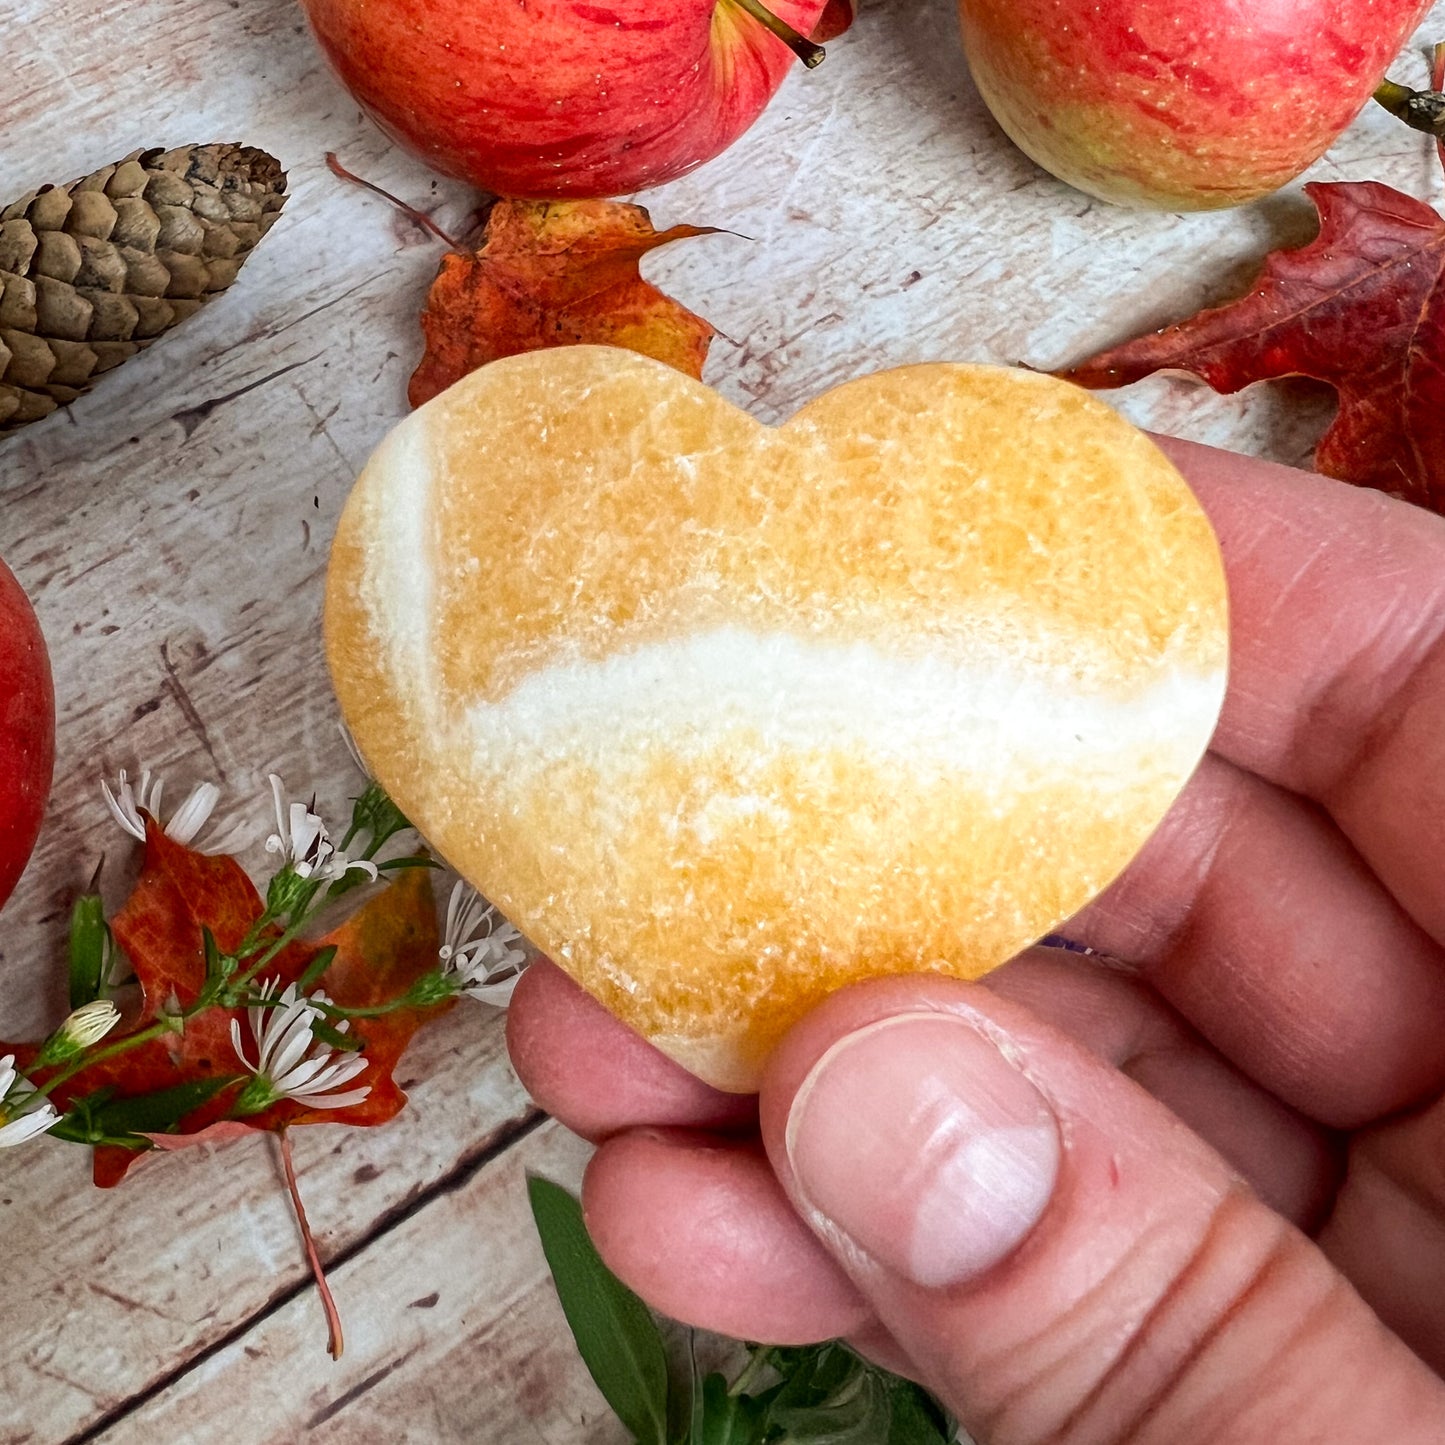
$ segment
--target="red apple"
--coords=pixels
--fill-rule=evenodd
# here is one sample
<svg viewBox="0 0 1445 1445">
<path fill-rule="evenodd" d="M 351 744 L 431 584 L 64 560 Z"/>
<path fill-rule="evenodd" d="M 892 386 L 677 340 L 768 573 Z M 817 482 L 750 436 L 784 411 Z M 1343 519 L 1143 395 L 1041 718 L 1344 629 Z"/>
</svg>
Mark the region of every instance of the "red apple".
<svg viewBox="0 0 1445 1445">
<path fill-rule="evenodd" d="M 755 121 L 795 60 L 794 50 L 767 27 L 770 17 L 804 33 L 817 23 L 827 0 L 760 0 L 354 0 L 301 0 L 317 38 L 342 81 L 388 134 L 439 170 L 500 194 L 521 198 L 594 197 L 622 194 L 671 180 L 721 152 Z"/>
<path fill-rule="evenodd" d="M 1429 6 L 1430 0 L 1068 0 L 959 0 L 965 48 L 978 90 L 1005 131 L 1036 162 L 1073 186 L 1106 200 L 1181 210 L 1226 207 L 1272 192 L 1312 163 L 1354 119 Z"/>
<path fill-rule="evenodd" d="M 48 657 L 36 615 L 13 573 L 0 561 L 0 906 L 9 897 L 34 847 L 52 777 L 54 757 L 54 695 Z"/>
</svg>

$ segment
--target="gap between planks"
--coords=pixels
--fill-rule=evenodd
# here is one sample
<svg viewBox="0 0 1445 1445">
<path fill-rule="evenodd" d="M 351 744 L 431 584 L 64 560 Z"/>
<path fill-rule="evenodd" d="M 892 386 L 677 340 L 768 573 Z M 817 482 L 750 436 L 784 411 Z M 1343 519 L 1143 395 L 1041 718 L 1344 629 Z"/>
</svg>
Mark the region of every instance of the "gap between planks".
<svg viewBox="0 0 1445 1445">
<path fill-rule="evenodd" d="M 424 1191 L 380 1215 L 372 1228 L 324 1261 L 328 1273 L 339 1269 L 438 1199 L 466 1188 L 476 1175 L 545 1124 L 550 1116 L 534 1106 L 473 1154 L 465 1156 L 452 1169 Z M 89 1445 L 216 1355 L 315 1286 L 309 1274 L 273 1297 L 267 1304 L 116 1407 L 99 1417 L 82 1431 L 67 1438 L 66 1445 Z"/>
</svg>

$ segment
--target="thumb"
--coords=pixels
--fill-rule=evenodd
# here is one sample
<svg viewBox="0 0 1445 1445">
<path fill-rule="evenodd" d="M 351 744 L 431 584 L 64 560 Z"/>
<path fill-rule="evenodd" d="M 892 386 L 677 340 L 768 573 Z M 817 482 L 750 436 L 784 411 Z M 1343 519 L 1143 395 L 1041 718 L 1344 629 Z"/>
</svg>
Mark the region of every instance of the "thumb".
<svg viewBox="0 0 1445 1445">
<path fill-rule="evenodd" d="M 1015 1004 L 979 987 L 942 980 L 895 979 L 836 995 L 794 1030 L 770 1063 L 761 1102 L 764 1137 L 775 1169 L 794 1204 L 866 1297 L 920 1376 L 985 1445 L 1191 1445 L 1208 1440 L 1279 1445 L 1351 1438 L 1438 1442 L 1445 1438 L 1445 1386 L 1382 1325 L 1310 1241 L 1257 1200 L 1220 1157 L 1138 1086 Z"/>
</svg>

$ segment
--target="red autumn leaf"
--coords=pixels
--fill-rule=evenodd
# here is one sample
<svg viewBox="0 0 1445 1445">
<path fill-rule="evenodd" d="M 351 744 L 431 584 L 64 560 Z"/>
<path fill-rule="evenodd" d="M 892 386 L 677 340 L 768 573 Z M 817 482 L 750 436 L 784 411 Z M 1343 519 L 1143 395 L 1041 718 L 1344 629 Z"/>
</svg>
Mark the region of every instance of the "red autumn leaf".
<svg viewBox="0 0 1445 1445">
<path fill-rule="evenodd" d="M 405 992 L 415 981 L 436 968 L 440 941 L 428 869 L 404 869 L 394 882 L 318 943 L 318 947 L 336 945 L 338 952 L 322 977 L 322 987 L 335 1004 L 352 1009 L 379 1005 Z M 423 1008 L 401 1008 L 373 1018 L 356 1018 L 351 1023 L 351 1034 L 364 1041 L 368 1066 L 349 1086 L 372 1085 L 367 1099 L 343 1110 L 305 1109 L 295 1105 L 278 1106 L 290 1111 L 278 1124 L 333 1122 L 372 1125 L 391 1119 L 402 1108 L 406 1097 L 393 1079 L 393 1071 L 418 1027 L 451 1008 L 455 999 Z"/>
<path fill-rule="evenodd" d="M 640 260 L 646 253 L 675 239 L 716 233 L 714 228 L 679 226 L 657 233 L 643 207 L 604 200 L 533 202 L 502 199 L 491 209 L 481 247 L 475 254 L 449 253 L 443 260 L 421 317 L 427 350 L 409 385 L 409 403 L 418 407 L 463 376 L 492 360 L 528 351 L 579 343 L 609 344 L 637 351 L 699 378 L 714 328 L 640 277 Z"/>
<path fill-rule="evenodd" d="M 159 1148 L 170 1149 L 318 1121 L 369 1126 L 393 1117 L 406 1100 L 391 1074 L 416 1028 L 451 1005 L 445 1004 L 351 1021 L 350 1034 L 363 1042 L 368 1066 L 349 1085 L 371 1085 L 367 1099 L 346 1108 L 323 1111 L 286 1100 L 240 1121 L 225 1118 L 247 1076 L 231 1042 L 230 1022 L 245 1011 L 210 1008 L 187 1020 L 183 1032 L 166 1034 L 90 1065 L 57 1087 L 50 1098 L 63 1112 L 77 1100 L 106 1088 L 111 1102 L 130 1100 L 206 1080 L 233 1080 L 180 1121 L 174 1134 L 143 1133 Z M 129 900 L 112 921 L 113 934 L 132 962 L 142 991 L 142 1009 L 126 1032 L 144 1029 L 160 1015 L 172 992 L 183 1006 L 197 1000 L 206 979 L 204 931 L 209 929 L 222 952 L 235 952 L 264 910 L 260 896 L 234 858 L 204 856 L 172 841 L 149 819 L 144 867 Z M 435 966 L 438 943 L 435 909 L 426 869 L 410 869 L 363 905 L 346 923 L 316 943 L 290 942 L 268 961 L 257 980 L 277 978 L 284 984 L 299 979 L 321 950 L 334 945 L 337 951 L 317 985 L 339 1006 L 362 1009 L 390 1000 Z M 93 1177 L 102 1188 L 117 1184 L 142 1151 L 105 1144 L 95 1149 Z M 0 1045 L 0 1054 L 13 1051 L 22 1070 L 32 1061 L 39 1045 Z M 116 1033 L 104 1042 L 108 1048 L 126 1035 Z M 243 1038 L 249 1040 L 249 1025 L 242 1019 Z M 41 1083 L 56 1071 L 35 1074 Z"/>
<path fill-rule="evenodd" d="M 223 953 L 236 949 L 262 910 L 262 900 L 246 874 L 232 857 L 200 855 L 168 838 L 152 821 L 148 821 L 144 867 L 128 901 L 112 921 L 113 934 L 131 961 L 144 993 L 144 1018 L 155 1018 L 173 988 L 183 1006 L 194 1002 L 205 980 L 203 929 L 208 926 Z"/>
<path fill-rule="evenodd" d="M 1320 212 L 1320 234 L 1304 247 L 1271 253 L 1253 289 L 1242 299 L 1109 349 L 1056 374 L 1090 388 L 1116 388 L 1166 368 L 1194 373 L 1218 391 L 1229 394 L 1259 380 L 1301 375 L 1330 384 L 1338 393 L 1339 413 L 1316 450 L 1315 463 L 1327 475 L 1385 491 L 1445 514 L 1445 221 L 1432 208 L 1381 183 L 1311 183 L 1304 188 Z"/>
</svg>

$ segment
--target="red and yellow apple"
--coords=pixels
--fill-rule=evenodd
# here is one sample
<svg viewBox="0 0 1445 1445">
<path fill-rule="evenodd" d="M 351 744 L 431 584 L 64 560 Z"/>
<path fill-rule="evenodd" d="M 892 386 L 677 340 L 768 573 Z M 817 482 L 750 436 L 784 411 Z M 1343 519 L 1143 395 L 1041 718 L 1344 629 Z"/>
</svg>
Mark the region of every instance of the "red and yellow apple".
<svg viewBox="0 0 1445 1445">
<path fill-rule="evenodd" d="M 1109 0 L 958 0 L 965 48 L 978 90 L 1005 132 L 1039 165 L 1082 191 L 1110 201 L 1178 210 L 1229 207 L 1275 190 L 1314 162 L 1355 118 L 1430 5 L 1430 0 Z"/>
<path fill-rule="evenodd" d="M 441 171 L 502 195 L 538 199 L 618 195 L 672 180 L 721 152 L 757 119 L 796 59 L 793 49 L 767 26 L 772 17 L 804 35 L 817 24 L 827 0 L 758 0 L 367 0 L 302 0 L 317 39 L 344 84 L 387 133 Z"/>
<path fill-rule="evenodd" d="M 52 777 L 54 757 L 54 695 L 48 656 L 35 613 L 13 573 L 0 561 L 0 906 L 9 897 L 34 847 Z"/>
</svg>

